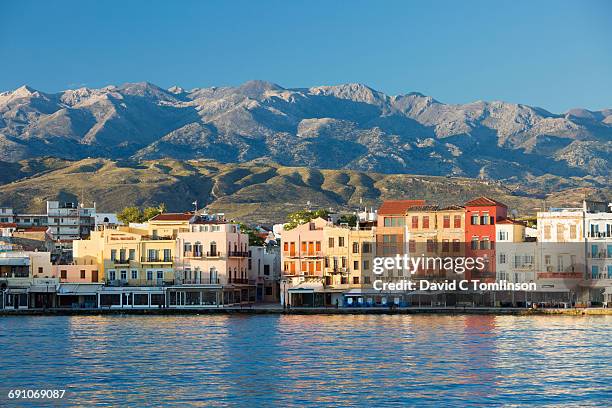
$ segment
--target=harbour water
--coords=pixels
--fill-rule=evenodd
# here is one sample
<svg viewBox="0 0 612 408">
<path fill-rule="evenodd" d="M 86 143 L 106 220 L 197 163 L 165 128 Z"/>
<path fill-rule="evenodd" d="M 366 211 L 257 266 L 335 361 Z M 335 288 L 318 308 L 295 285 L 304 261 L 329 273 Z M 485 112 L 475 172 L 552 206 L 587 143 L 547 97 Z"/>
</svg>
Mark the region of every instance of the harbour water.
<svg viewBox="0 0 612 408">
<path fill-rule="evenodd" d="M 454 316 L 404 315 L 261 315 L 113 316 L 17 316 L 0 318 L 0 406 L 127 406 L 300 406 L 430 406 L 474 404 L 556 406 L 609 406 L 612 395 L 612 316 L 502 316 L 476 315 Z M 10 389 L 66 389 L 62 400 L 9 400 Z"/>
</svg>

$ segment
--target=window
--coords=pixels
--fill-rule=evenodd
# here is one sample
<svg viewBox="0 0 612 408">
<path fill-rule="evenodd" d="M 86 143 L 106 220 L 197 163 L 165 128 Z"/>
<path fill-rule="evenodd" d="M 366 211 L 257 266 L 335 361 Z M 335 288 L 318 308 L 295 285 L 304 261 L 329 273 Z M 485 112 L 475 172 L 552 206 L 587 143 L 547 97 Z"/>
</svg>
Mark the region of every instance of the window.
<svg viewBox="0 0 612 408">
<path fill-rule="evenodd" d="M 109 273 L 109 280 L 112 281 L 116 280 L 116 274 L 114 270 L 110 270 Z"/>
<path fill-rule="evenodd" d="M 342 268 L 346 268 L 347 264 L 347 259 L 346 257 L 342 257 L 341 259 L 342 263 L 341 261 Z"/>
<path fill-rule="evenodd" d="M 455 215 L 454 218 L 454 228 L 461 228 L 461 216 L 459 215 Z"/>
<path fill-rule="evenodd" d="M 353 268 L 355 271 L 359 270 L 359 261 L 354 261 L 353 264 Z"/>
<path fill-rule="evenodd" d="M 423 216 L 423 229 L 428 229 L 429 227 L 429 217 L 427 216 Z"/>
<path fill-rule="evenodd" d="M 317 252 L 321 252 L 321 241 L 316 241 L 315 244 L 315 249 Z"/>
<path fill-rule="evenodd" d="M 362 252 L 365 253 L 371 253 L 372 251 L 372 245 L 373 244 L 364 242 L 363 244 L 362 242 Z"/>
<path fill-rule="evenodd" d="M 471 225 L 479 225 L 479 217 L 477 213 L 471 216 Z"/>
<path fill-rule="evenodd" d="M 414 240 L 409 240 L 409 252 L 416 252 L 416 241 Z"/>
<path fill-rule="evenodd" d="M 129 249 L 129 260 L 133 261 L 134 259 L 135 261 L 135 249 Z"/>
<path fill-rule="evenodd" d="M 148 261 L 152 261 L 156 260 L 157 256 L 156 251 L 157 253 L 157 251 L 153 249 L 149 249 L 148 252 Z"/>
<path fill-rule="evenodd" d="M 359 284 L 359 277 L 355 276 L 354 278 L 353 276 L 353 284 Z"/>
<path fill-rule="evenodd" d="M 116 261 L 116 259 L 117 251 L 115 249 L 111 249 L 111 253 L 110 257 L 112 262 Z"/>
<path fill-rule="evenodd" d="M 427 250 L 427 252 L 433 252 L 435 247 L 434 241 L 432 239 L 428 239 L 426 244 Z"/>
<path fill-rule="evenodd" d="M 499 256 L 499 263 L 501 264 L 505 264 L 506 262 L 506 254 L 502 253 L 500 253 Z"/>
<path fill-rule="evenodd" d="M 461 247 L 460 241 L 459 239 L 453 239 L 453 252 L 460 252 L 460 245 Z"/>
<path fill-rule="evenodd" d="M 153 280 L 153 271 L 148 270 L 147 273 L 147 280 L 149 281 Z"/>
<path fill-rule="evenodd" d="M 131 277 L 133 280 L 137 280 L 138 278 L 138 271 L 136 270 L 132 270 L 131 273 Z"/>
<path fill-rule="evenodd" d="M 544 239 L 549 240 L 550 240 L 551 236 L 551 226 L 549 225 L 545 225 L 544 228 Z"/>
<path fill-rule="evenodd" d="M 120 260 L 121 262 L 125 262 L 126 258 L 126 250 L 124 249 L 120 249 L 120 253 L 119 251 L 120 256 Z"/>
<path fill-rule="evenodd" d="M 508 235 L 509 235 L 507 231 L 499 231 L 499 240 L 501 241 L 505 241 L 509 239 Z"/>
<path fill-rule="evenodd" d="M 307 242 L 301 242 L 301 249 L 302 253 L 306 253 L 307 251 Z"/>
<path fill-rule="evenodd" d="M 271 296 L 272 294 L 272 287 L 270 286 L 266 286 L 265 289 L 265 295 L 267 296 Z"/>
<path fill-rule="evenodd" d="M 443 239 L 442 242 L 442 251 L 445 252 L 449 252 L 450 250 L 450 241 L 447 239 Z"/>
<path fill-rule="evenodd" d="M 411 221 L 411 225 L 412 229 L 418 229 L 418 216 L 412 216 Z"/>
<path fill-rule="evenodd" d="M 164 275 L 163 271 L 157 271 L 157 279 L 163 279 Z"/>
<path fill-rule="evenodd" d="M 60 274 L 61 279 L 67 279 L 67 270 L 62 270 L 61 269 Z"/>
<path fill-rule="evenodd" d="M 127 280 L 127 271 L 125 270 L 121 270 L 120 272 L 121 280 Z"/>
<path fill-rule="evenodd" d="M 86 275 L 86 271 L 84 270 L 80 270 L 80 277 L 81 279 L 85 279 Z"/>
<path fill-rule="evenodd" d="M 364 279 L 364 284 L 369 284 L 371 283 L 371 279 L 370 276 L 365 276 Z"/>
<path fill-rule="evenodd" d="M 171 260 L 171 250 L 169 249 L 164 249 L 163 251 L 164 257 L 164 261 L 166 262 L 170 262 Z"/>
<path fill-rule="evenodd" d="M 357 242 L 353 242 L 352 247 L 352 252 L 355 253 L 359 253 L 359 243 Z"/>
<path fill-rule="evenodd" d="M 477 250 L 478 248 L 479 242 L 478 237 L 473 237 L 471 243 L 471 249 L 473 250 Z"/>
<path fill-rule="evenodd" d="M 38 267 L 38 274 L 43 274 L 43 267 Z"/>
<path fill-rule="evenodd" d="M 367 260 L 363 260 L 363 270 L 369 270 L 369 261 Z"/>
<path fill-rule="evenodd" d="M 284 242 L 283 246 L 283 250 L 286 252 L 290 251 L 289 250 L 289 244 L 288 242 Z"/>
<path fill-rule="evenodd" d="M 481 225 L 485 225 L 489 224 L 489 218 L 488 214 L 483 214 L 480 218 L 480 223 Z"/>
<path fill-rule="evenodd" d="M 338 240 L 338 247 L 344 247 L 344 237 L 339 237 Z"/>
<path fill-rule="evenodd" d="M 490 249 L 490 243 L 488 238 L 486 237 L 480 241 L 480 249 L 483 250 Z"/>
<path fill-rule="evenodd" d="M 334 238 L 332 237 L 330 237 L 328 241 L 328 246 L 329 248 L 333 248 L 334 246 Z"/>
<path fill-rule="evenodd" d="M 450 215 L 444 215 L 443 218 L 443 228 L 450 228 Z"/>
<path fill-rule="evenodd" d="M 270 265 L 266 264 L 264 266 L 264 275 L 269 276 L 270 274 Z M 320 269 L 320 263 L 318 263 L 319 267 L 319 271 Z"/>
<path fill-rule="evenodd" d="M 563 256 L 558 256 L 557 260 L 558 272 L 563 272 L 564 268 L 563 261 Z"/>
<path fill-rule="evenodd" d="M 576 225 L 570 225 L 570 230 L 569 228 L 570 234 L 570 239 L 576 239 Z"/>
</svg>

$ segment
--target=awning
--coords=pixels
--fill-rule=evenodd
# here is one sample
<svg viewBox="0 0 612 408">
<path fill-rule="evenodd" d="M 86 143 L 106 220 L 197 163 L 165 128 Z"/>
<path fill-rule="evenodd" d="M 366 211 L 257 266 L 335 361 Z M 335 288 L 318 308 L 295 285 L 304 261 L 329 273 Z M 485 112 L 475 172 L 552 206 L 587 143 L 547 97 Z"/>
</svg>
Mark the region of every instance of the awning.
<svg viewBox="0 0 612 408">
<path fill-rule="evenodd" d="M 29 288 L 29 292 L 32 293 L 55 293 L 56 291 L 56 286 L 57 285 L 54 284 L 50 285 L 34 285 Z"/>
<path fill-rule="evenodd" d="M 288 289 L 288 292 L 295 293 L 306 293 L 323 292 L 323 284 L 321 283 L 312 283 L 308 282 L 310 283 L 302 283 L 292 288 Z"/>
<path fill-rule="evenodd" d="M 29 266 L 30 264 L 30 259 L 25 257 L 0 257 L 0 265 L 9 266 Z"/>
<path fill-rule="evenodd" d="M 61 295 L 97 295 L 97 292 L 102 288 L 103 284 L 85 284 L 73 283 L 71 284 L 60 284 L 56 294 Z"/>
</svg>

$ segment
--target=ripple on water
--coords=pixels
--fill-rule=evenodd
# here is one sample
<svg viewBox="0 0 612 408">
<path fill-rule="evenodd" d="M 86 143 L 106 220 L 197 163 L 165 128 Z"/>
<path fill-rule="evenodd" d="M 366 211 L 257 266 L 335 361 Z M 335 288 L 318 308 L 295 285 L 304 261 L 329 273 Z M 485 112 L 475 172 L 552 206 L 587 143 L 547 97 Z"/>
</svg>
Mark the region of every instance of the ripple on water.
<svg viewBox="0 0 612 408">
<path fill-rule="evenodd" d="M 206 406 L 307 406 L 440 405 L 483 404 L 557 406 L 561 405 L 608 406 L 612 390 L 611 347 L 612 317 L 422 316 L 379 315 L 351 316 L 256 316 L 136 316 L 7 317 L 0 320 L 0 379 L 1 403 L 10 388 L 66 388 L 68 393 L 62 403 L 66 405 L 133 405 Z"/>
</svg>

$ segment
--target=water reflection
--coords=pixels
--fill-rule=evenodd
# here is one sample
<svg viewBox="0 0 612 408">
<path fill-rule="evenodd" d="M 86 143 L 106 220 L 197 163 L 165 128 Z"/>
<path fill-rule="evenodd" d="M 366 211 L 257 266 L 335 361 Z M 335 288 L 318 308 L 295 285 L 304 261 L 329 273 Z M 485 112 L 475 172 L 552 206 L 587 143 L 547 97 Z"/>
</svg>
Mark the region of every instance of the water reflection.
<svg viewBox="0 0 612 408">
<path fill-rule="evenodd" d="M 612 392 L 611 347 L 612 317 L 416 316 L 380 315 L 322 316 L 167 316 L 6 317 L 0 320 L 0 347 L 3 356 L 0 365 L 0 407 L 9 388 L 67 388 L 65 405 L 132 405 L 255 406 L 358 406 L 419 404 L 426 405 L 476 403 L 474 404 L 605 405 Z"/>
</svg>

